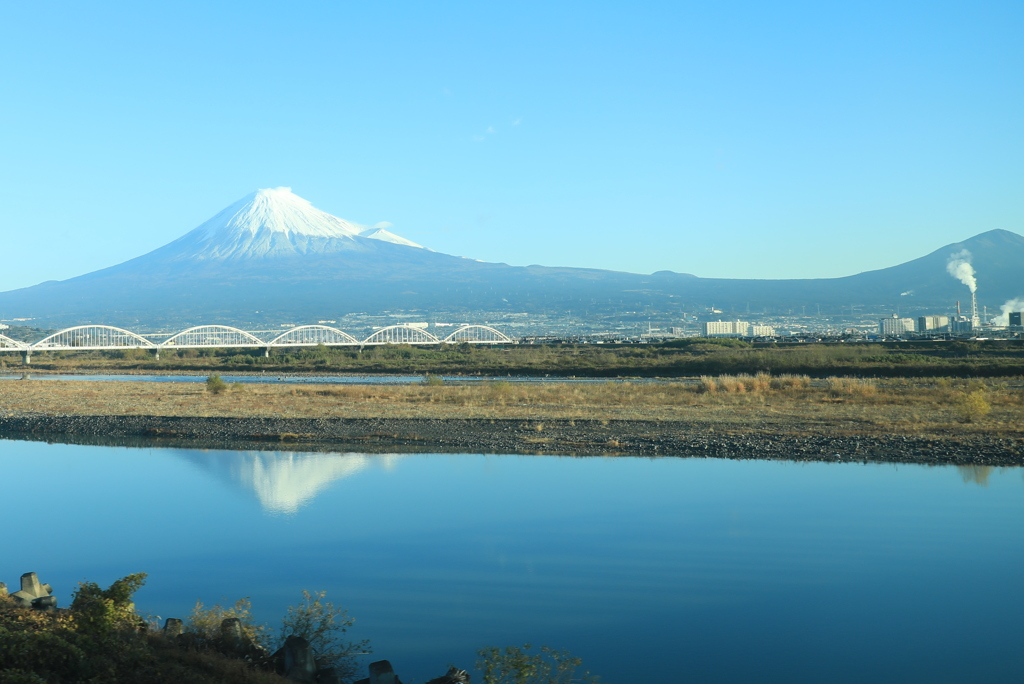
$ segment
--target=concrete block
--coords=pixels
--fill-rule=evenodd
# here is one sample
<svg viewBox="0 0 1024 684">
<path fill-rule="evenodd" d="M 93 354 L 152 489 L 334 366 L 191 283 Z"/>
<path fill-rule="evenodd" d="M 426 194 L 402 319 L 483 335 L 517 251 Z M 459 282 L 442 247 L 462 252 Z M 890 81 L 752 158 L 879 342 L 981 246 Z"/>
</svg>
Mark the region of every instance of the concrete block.
<svg viewBox="0 0 1024 684">
<path fill-rule="evenodd" d="M 9 595 L 13 598 L 17 607 L 30 608 L 33 602 L 37 597 L 25 591 L 19 591 Z"/>
<path fill-rule="evenodd" d="M 383 660 L 374 662 L 369 665 L 369 680 L 370 684 L 399 684 L 399 681 L 389 661 Z"/>
<path fill-rule="evenodd" d="M 31 604 L 34 609 L 50 612 L 55 611 L 57 607 L 57 601 L 56 597 L 50 596 L 42 596 L 44 597 L 39 597 L 33 600 Z"/>
<path fill-rule="evenodd" d="M 312 684 L 316 678 L 316 667 L 312 649 L 308 641 L 301 637 L 293 635 L 287 638 L 284 645 L 284 674 L 287 679 L 305 684 Z"/>
<path fill-rule="evenodd" d="M 21 591 L 25 592 L 35 598 L 47 595 L 49 594 L 43 590 L 36 573 L 34 571 L 21 575 Z"/>
<path fill-rule="evenodd" d="M 221 626 L 221 635 L 226 646 L 236 652 L 240 652 L 244 650 L 246 645 L 246 639 L 242 627 L 240 618 L 227 618 L 222 621 Z"/>
<path fill-rule="evenodd" d="M 175 618 L 167 618 L 163 630 L 163 637 L 170 639 L 175 639 L 183 633 L 183 623 L 181 619 Z"/>
</svg>

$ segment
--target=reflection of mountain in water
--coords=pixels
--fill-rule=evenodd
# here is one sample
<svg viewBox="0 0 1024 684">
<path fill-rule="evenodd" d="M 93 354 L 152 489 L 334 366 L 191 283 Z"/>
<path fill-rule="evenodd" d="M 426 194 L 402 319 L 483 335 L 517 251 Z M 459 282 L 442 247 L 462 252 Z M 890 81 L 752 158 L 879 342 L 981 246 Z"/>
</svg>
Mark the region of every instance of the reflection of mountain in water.
<svg viewBox="0 0 1024 684">
<path fill-rule="evenodd" d="M 248 451 L 241 452 L 215 451 L 173 450 L 175 454 L 231 483 L 254 492 L 265 510 L 274 513 L 292 514 L 336 481 L 356 474 L 376 462 L 389 468 L 398 456 L 371 456 L 364 454 L 311 453 Z"/>
</svg>

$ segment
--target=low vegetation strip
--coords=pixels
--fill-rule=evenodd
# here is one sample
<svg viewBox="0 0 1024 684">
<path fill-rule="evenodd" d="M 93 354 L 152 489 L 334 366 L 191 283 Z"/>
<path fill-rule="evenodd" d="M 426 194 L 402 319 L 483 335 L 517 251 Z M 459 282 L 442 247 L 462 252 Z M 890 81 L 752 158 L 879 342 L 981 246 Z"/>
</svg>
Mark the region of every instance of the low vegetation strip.
<svg viewBox="0 0 1024 684">
<path fill-rule="evenodd" d="M 486 346 L 463 344 L 429 346 L 389 345 L 363 348 L 323 346 L 282 350 L 276 349 L 268 358 L 258 349 L 194 349 L 162 350 L 160 360 L 147 350 L 33 352 L 32 368 L 61 372 L 92 371 L 123 372 L 228 372 L 409 373 L 499 375 L 540 375 L 606 377 L 674 377 L 744 373 L 803 374 L 819 377 L 846 375 L 886 377 L 1003 377 L 1024 375 L 1024 341 L 1014 340 L 806 344 L 755 344 L 733 339 L 690 338 L 655 344 L 535 344 Z M 0 368 L 23 368 L 18 353 L 0 355 Z"/>
<path fill-rule="evenodd" d="M 303 449 L 336 448 L 344 444 L 356 450 L 394 449 L 586 454 L 609 453 L 784 458 L 839 459 L 998 464 L 1024 464 L 1024 390 L 1020 382 L 984 380 L 866 380 L 836 377 L 814 382 L 804 376 L 705 376 L 698 381 L 650 383 L 512 383 L 503 381 L 468 384 L 294 386 L 175 383 L 14 380 L 0 382 L 0 434 L 110 436 L 199 442 L 209 446 L 267 448 L 280 443 L 300 444 Z"/>
</svg>

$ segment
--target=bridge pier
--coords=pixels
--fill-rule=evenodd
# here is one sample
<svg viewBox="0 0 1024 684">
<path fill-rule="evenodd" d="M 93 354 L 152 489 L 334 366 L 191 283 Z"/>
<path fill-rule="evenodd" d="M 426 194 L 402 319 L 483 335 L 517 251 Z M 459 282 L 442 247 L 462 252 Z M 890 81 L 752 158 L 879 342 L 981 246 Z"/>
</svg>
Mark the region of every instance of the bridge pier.
<svg viewBox="0 0 1024 684">
<path fill-rule="evenodd" d="M 160 360 L 160 352 L 159 348 L 155 348 L 154 351 L 154 356 L 155 360 Z"/>
<path fill-rule="evenodd" d="M 264 350 L 263 357 L 265 358 L 269 358 L 270 356 L 271 348 L 269 347 L 265 347 Z"/>
<path fill-rule="evenodd" d="M 31 361 L 31 350 L 26 350 L 22 352 L 23 362 L 24 365 L 30 365 Z"/>
</svg>

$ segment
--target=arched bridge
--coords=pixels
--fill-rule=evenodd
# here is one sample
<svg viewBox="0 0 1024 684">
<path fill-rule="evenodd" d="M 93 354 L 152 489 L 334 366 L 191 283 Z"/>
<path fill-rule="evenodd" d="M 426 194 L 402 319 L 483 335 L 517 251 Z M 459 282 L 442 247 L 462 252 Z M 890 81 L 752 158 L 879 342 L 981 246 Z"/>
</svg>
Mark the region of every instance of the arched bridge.
<svg viewBox="0 0 1024 684">
<path fill-rule="evenodd" d="M 280 333 L 270 339 L 260 338 L 258 334 L 223 325 L 209 325 L 193 327 L 170 336 L 160 342 L 155 342 L 144 335 L 120 328 L 103 325 L 84 325 L 61 330 L 31 344 L 0 335 L 0 351 L 20 351 L 28 362 L 33 351 L 70 351 L 142 349 L 151 350 L 158 356 L 162 349 L 209 348 L 262 348 L 267 356 L 273 348 L 297 348 L 319 346 L 355 346 L 359 347 L 394 344 L 429 345 L 462 343 L 477 344 L 515 344 L 514 340 L 495 328 L 485 325 L 463 325 L 441 339 L 421 327 L 406 325 L 394 325 L 378 329 L 362 340 L 337 328 L 321 325 L 298 326 Z"/>
</svg>

